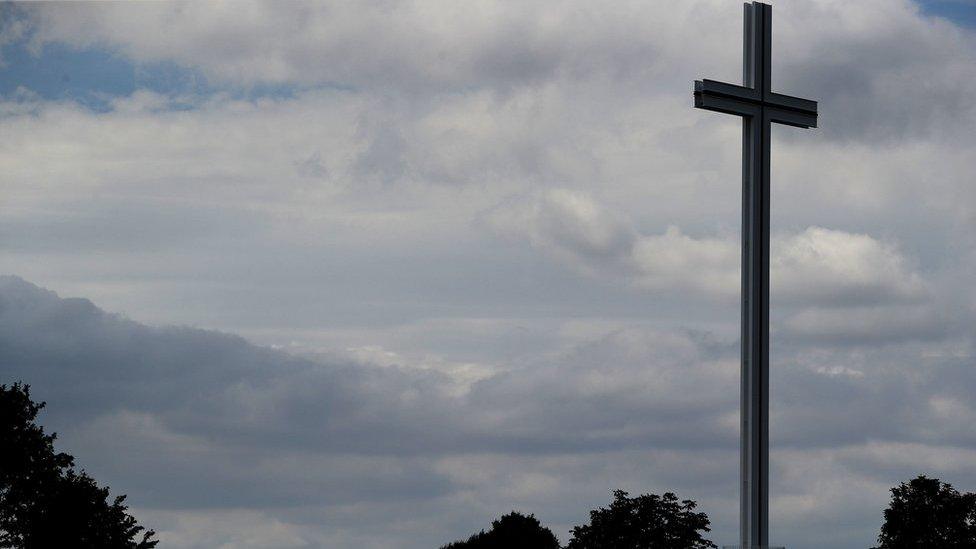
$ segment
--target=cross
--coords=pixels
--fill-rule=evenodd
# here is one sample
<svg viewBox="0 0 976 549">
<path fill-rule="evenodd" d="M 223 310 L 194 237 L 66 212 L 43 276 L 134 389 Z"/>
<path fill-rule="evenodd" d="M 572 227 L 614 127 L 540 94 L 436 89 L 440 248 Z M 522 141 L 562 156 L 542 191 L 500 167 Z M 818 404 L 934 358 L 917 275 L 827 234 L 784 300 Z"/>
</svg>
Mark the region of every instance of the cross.
<svg viewBox="0 0 976 549">
<path fill-rule="evenodd" d="M 740 116 L 743 121 L 743 184 L 741 362 L 740 531 L 742 549 L 764 548 L 768 546 L 768 456 L 769 320 L 770 130 L 773 122 L 804 128 L 817 127 L 817 102 L 772 92 L 770 83 L 771 65 L 771 6 L 757 2 L 744 5 L 744 37 L 743 86 L 704 79 L 695 82 L 694 93 L 695 107 Z"/>
</svg>

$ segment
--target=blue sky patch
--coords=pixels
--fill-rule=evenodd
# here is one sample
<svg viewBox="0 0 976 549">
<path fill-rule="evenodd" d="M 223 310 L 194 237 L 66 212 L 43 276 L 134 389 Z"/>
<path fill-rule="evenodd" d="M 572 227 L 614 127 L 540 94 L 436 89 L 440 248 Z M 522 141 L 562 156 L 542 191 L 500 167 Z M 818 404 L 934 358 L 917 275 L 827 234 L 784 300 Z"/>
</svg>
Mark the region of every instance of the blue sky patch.
<svg viewBox="0 0 976 549">
<path fill-rule="evenodd" d="M 134 63 L 125 55 L 103 48 L 77 48 L 63 44 L 53 43 L 45 44 L 39 54 L 31 52 L 28 46 L 29 35 L 2 47 L 3 66 L 0 66 L 0 97 L 11 98 L 22 87 L 47 100 L 72 101 L 96 111 L 103 112 L 111 109 L 111 99 L 128 96 L 141 89 L 172 96 L 180 95 L 205 96 L 224 92 L 235 99 L 253 100 L 260 98 L 291 98 L 301 89 L 295 86 L 278 84 L 257 84 L 246 88 L 214 85 L 199 71 L 183 67 L 173 62 Z"/>
<path fill-rule="evenodd" d="M 919 3 L 924 13 L 928 15 L 943 17 L 948 19 L 960 25 L 970 27 L 976 27 L 976 2 L 969 0 L 921 0 Z"/>
</svg>

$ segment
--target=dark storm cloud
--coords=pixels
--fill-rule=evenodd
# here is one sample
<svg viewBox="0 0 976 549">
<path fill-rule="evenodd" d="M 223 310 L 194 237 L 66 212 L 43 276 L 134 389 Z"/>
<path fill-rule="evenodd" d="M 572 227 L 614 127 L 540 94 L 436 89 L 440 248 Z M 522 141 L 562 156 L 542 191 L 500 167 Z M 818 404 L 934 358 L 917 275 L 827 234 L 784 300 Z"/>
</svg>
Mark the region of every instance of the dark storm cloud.
<svg viewBox="0 0 976 549">
<path fill-rule="evenodd" d="M 519 452 L 598 451 L 610 445 L 696 445 L 696 440 L 682 436 L 682 424 L 666 421 L 645 424 L 639 418 L 651 416 L 703 423 L 695 428 L 722 437 L 721 429 L 711 425 L 713 411 L 733 405 L 731 396 L 708 406 L 649 398 L 639 390 L 656 384 L 649 378 L 625 391 L 616 375 L 635 367 L 634 360 L 611 354 L 616 347 L 634 345 L 642 357 L 651 352 L 639 334 L 619 334 L 566 357 L 566 364 L 528 365 L 474 384 L 466 397 L 452 396 L 445 373 L 373 366 L 340 360 L 316 361 L 253 345 L 235 336 L 188 328 L 153 328 L 104 312 L 85 299 L 63 299 L 12 276 L 3 280 L 0 322 L 3 329 L 1 352 L 5 378 L 27 380 L 65 413 L 51 412 L 58 421 L 74 425 L 120 411 L 152 415 L 167 429 L 194 436 L 212 437 L 229 445 L 260 445 L 284 449 L 381 455 L 435 454 L 499 450 Z M 696 345 L 684 337 L 661 337 L 661 368 L 686 362 L 690 369 L 699 361 Z M 623 391 L 619 399 L 605 397 Z M 683 358 L 666 359 L 672 352 Z M 698 376 L 683 381 L 689 386 Z"/>
<path fill-rule="evenodd" d="M 523 453 L 593 452 L 630 447 L 680 448 L 727 447 L 735 444 L 734 427 L 722 419 L 736 410 L 736 344 L 695 332 L 617 331 L 549 359 L 522 364 L 474 383 L 464 395 L 451 394 L 448 375 L 435 371 L 373 366 L 340 359 L 312 360 L 253 345 L 235 336 L 188 328 L 153 328 L 103 312 L 86 299 L 62 299 L 15 277 L 5 277 L 0 292 L 0 359 L 6 380 L 22 379 L 35 385 L 39 395 L 57 405 L 50 412 L 57 422 L 75 428 L 120 412 L 150 416 L 161 429 L 233 447 L 280 451 L 381 456 L 443 455 L 487 451 Z M 948 423 L 932 429 L 938 411 L 929 401 L 957 402 L 972 414 L 960 391 L 976 385 L 976 375 L 964 364 L 929 360 L 908 379 L 902 368 L 914 365 L 892 353 L 878 353 L 859 371 L 842 363 L 850 358 L 838 351 L 835 363 L 803 364 L 803 350 L 788 352 L 782 392 L 783 418 L 777 422 L 810 446 L 828 446 L 869 436 L 921 442 L 958 436 Z M 822 429 L 806 422 L 815 415 Z"/>
<path fill-rule="evenodd" d="M 3 284 L 3 307 L 0 318 L 4 331 L 2 348 L 5 377 L 25 379 L 71 411 L 62 418 L 69 422 L 82 422 L 119 410 L 157 415 L 166 425 L 183 433 L 215 435 L 229 442 L 250 439 L 287 446 L 308 445 L 352 451 L 383 452 L 395 450 L 411 452 L 425 448 L 423 423 L 438 417 L 421 404 L 442 401 L 440 373 L 406 374 L 394 369 L 363 368 L 351 362 L 333 361 L 325 365 L 267 348 L 256 347 L 235 336 L 189 328 L 151 328 L 102 311 L 85 299 L 63 299 L 16 278 L 6 277 Z M 403 429 L 390 423 L 391 418 L 405 419 Z M 314 433 L 312 439 L 294 436 L 299 433 Z M 351 416 L 360 418 L 356 425 L 346 424 Z"/>
<path fill-rule="evenodd" d="M 515 363 L 457 393 L 449 374 L 334 358 L 308 359 L 251 344 L 236 336 L 189 328 L 153 328 L 104 312 L 85 299 L 65 299 L 13 276 L 0 281 L 0 360 L 3 382 L 22 380 L 33 385 L 36 397 L 50 401 L 44 423 L 62 432 L 62 442 L 94 472 L 124 488 L 140 506 L 164 509 L 252 508 L 265 510 L 357 505 L 366 502 L 430 502 L 457 496 L 497 474 L 498 460 L 521 459 L 529 470 L 542 467 L 557 478 L 599 459 L 640 451 L 663 457 L 715 452 L 733 454 L 737 443 L 738 344 L 700 331 L 619 329 L 553 356 Z M 976 416 L 969 398 L 976 385 L 971 359 L 924 358 L 910 345 L 855 353 L 779 346 L 774 357 L 774 410 L 778 452 L 820 451 L 886 444 L 976 446 L 970 427 Z M 731 486 L 704 461 L 694 489 L 722 493 Z M 845 462 L 856 470 L 879 458 L 868 451 L 851 453 Z M 470 467 L 489 467 L 482 473 L 462 474 Z M 680 485 L 680 467 L 667 475 Z M 699 484 L 708 477 L 712 488 Z"/>
</svg>

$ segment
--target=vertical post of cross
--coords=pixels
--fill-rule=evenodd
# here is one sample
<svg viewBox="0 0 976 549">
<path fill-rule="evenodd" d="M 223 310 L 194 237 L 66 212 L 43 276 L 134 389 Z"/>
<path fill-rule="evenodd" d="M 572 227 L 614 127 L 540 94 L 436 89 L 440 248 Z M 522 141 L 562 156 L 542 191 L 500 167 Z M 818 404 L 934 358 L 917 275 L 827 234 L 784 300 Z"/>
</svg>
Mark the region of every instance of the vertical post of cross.
<svg viewBox="0 0 976 549">
<path fill-rule="evenodd" d="M 804 128 L 817 127 L 817 104 L 813 101 L 771 92 L 771 6 L 753 1 L 744 8 L 744 74 L 742 86 L 707 80 L 695 81 L 695 107 L 741 116 L 743 127 L 742 241 L 741 378 L 740 520 L 742 549 L 766 548 L 768 544 L 769 480 L 769 305 L 770 259 L 770 135 L 773 122 Z"/>
<path fill-rule="evenodd" d="M 741 444 L 740 531 L 742 547 L 768 546 L 768 353 L 769 179 L 770 124 L 766 119 L 764 109 L 760 106 L 755 116 L 742 116 L 743 134 L 742 190 L 743 194 L 741 292 L 742 305 L 741 362 Z M 766 32 L 769 28 L 764 5 L 744 4 L 743 86 L 761 92 L 767 90 L 769 48 Z"/>
</svg>

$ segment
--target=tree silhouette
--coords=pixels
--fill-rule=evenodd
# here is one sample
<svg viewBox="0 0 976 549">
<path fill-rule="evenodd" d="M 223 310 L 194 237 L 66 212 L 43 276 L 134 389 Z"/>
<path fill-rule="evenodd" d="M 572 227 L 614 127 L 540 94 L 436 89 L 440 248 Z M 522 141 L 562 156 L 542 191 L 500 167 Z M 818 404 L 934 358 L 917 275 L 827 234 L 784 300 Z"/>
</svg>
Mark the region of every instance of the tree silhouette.
<svg viewBox="0 0 976 549">
<path fill-rule="evenodd" d="M 109 487 L 101 488 L 84 471 L 75 472 L 73 456 L 53 451 L 56 434 L 45 434 L 43 428 L 35 423 L 36 415 L 46 404 L 31 401 L 29 386 L 16 383 L 11 386 L 0 385 L 0 455 L 0 547 L 19 549 L 65 548 L 86 549 L 150 549 L 156 546 L 153 530 L 145 531 L 127 511 L 122 494 L 109 503 Z"/>
<path fill-rule="evenodd" d="M 440 549 L 560 549 L 559 541 L 553 533 L 547 528 L 542 526 L 539 520 L 532 515 L 526 516 L 514 511 L 492 522 L 492 527 L 488 532 L 482 531 L 469 537 L 466 541 L 459 541 L 445 545 Z"/>
<path fill-rule="evenodd" d="M 709 519 L 705 513 L 695 513 L 696 503 L 690 500 L 679 501 L 673 493 L 668 492 L 661 496 L 646 494 L 630 499 L 625 491 L 617 490 L 609 507 L 590 511 L 590 525 L 576 526 L 572 532 L 573 536 L 566 549 L 697 549 L 716 548 L 715 544 L 702 537 L 702 532 L 710 532 Z"/>
<path fill-rule="evenodd" d="M 959 494 L 950 484 L 922 475 L 891 489 L 892 496 L 890 505 L 884 512 L 885 521 L 878 537 L 879 546 L 875 549 L 913 549 L 917 548 L 970 549 L 976 547 L 976 493 Z"/>
</svg>

